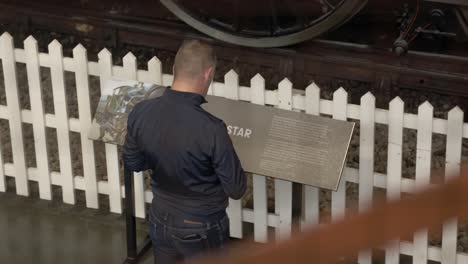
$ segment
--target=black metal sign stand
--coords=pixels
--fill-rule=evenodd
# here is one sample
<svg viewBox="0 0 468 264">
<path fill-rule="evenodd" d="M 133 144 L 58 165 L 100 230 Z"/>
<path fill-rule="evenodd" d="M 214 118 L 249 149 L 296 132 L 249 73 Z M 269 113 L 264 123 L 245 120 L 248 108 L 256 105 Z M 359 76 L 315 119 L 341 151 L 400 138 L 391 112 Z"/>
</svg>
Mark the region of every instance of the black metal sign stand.
<svg viewBox="0 0 468 264">
<path fill-rule="evenodd" d="M 136 229 L 136 223 L 134 209 L 134 194 L 133 177 L 133 173 L 124 167 L 125 200 L 126 222 L 127 257 L 123 264 L 136 264 L 147 252 L 151 247 L 151 239 L 147 236 L 139 251 L 137 246 Z"/>
</svg>

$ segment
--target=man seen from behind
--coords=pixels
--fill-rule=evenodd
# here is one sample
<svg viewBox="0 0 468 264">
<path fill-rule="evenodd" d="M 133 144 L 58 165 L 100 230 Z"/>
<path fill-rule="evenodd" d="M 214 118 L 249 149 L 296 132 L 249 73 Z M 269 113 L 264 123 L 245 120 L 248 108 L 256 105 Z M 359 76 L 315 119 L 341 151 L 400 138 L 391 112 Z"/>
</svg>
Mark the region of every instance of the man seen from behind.
<svg viewBox="0 0 468 264">
<path fill-rule="evenodd" d="M 173 69 L 174 77 L 172 87 L 167 89 L 161 97 L 144 101 L 135 106 L 128 118 L 127 135 L 123 153 L 123 160 L 128 170 L 135 171 L 152 170 L 151 181 L 153 200 L 149 214 L 150 222 L 150 232 L 156 264 L 174 263 L 204 253 L 223 248 L 229 239 L 229 220 L 226 213 L 228 198 L 240 199 L 246 190 L 246 179 L 240 162 L 227 132 L 225 123 L 201 108 L 214 75 L 216 64 L 216 58 L 212 47 L 198 40 L 191 40 L 183 43 L 176 56 Z"/>
</svg>

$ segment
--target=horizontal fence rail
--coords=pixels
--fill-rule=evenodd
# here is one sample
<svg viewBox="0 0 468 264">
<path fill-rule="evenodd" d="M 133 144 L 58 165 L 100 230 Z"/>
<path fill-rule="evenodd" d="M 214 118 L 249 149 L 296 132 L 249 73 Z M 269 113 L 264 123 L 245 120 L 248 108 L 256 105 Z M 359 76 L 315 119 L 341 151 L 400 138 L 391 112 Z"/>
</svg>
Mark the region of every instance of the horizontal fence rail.
<svg viewBox="0 0 468 264">
<path fill-rule="evenodd" d="M 173 75 L 163 74 L 161 62 L 155 57 L 148 62 L 148 70 L 137 69 L 137 58 L 130 52 L 123 59 L 123 66 L 113 66 L 111 53 L 105 49 L 98 54 L 98 62 L 88 61 L 86 49 L 79 44 L 73 51 L 73 57 L 63 57 L 61 44 L 57 41 L 50 42 L 48 53 L 39 53 L 36 39 L 30 37 L 24 41 L 24 49 L 14 48 L 13 39 L 7 32 L 0 37 L 0 57 L 2 64 L 7 105 L 0 105 L 0 119 L 6 119 L 9 123 L 14 163 L 5 163 L 0 155 L 0 191 L 6 191 L 5 177 L 14 177 L 17 195 L 29 195 L 28 181 L 38 182 L 40 199 L 52 200 L 51 185 L 62 187 L 64 203 L 76 203 L 75 190 L 85 190 L 86 204 L 88 208 L 99 208 L 98 194 L 108 195 L 111 213 L 122 213 L 122 199 L 124 194 L 119 167 L 118 147 L 105 143 L 105 160 L 107 180 L 98 180 L 96 169 L 96 155 L 93 142 L 86 137 L 92 121 L 89 78 L 94 75 L 100 78 L 101 95 L 105 92 L 104 81 L 110 78 L 128 79 L 169 86 L 172 82 Z M 331 217 L 333 221 L 341 219 L 346 213 L 346 182 L 359 184 L 359 211 L 365 211 L 372 206 L 374 187 L 387 189 L 387 200 L 398 200 L 402 193 L 411 193 L 430 185 L 432 140 L 434 134 L 446 134 L 446 174 L 453 174 L 460 170 L 462 139 L 468 137 L 468 123 L 464 123 L 463 112 L 457 107 L 449 111 L 447 120 L 433 117 L 433 107 L 427 102 L 421 105 L 417 114 L 404 113 L 404 101 L 397 97 L 391 102 L 388 110 L 375 108 L 375 98 L 370 92 L 363 96 L 359 105 L 348 103 L 348 93 L 342 88 L 335 91 L 332 100 L 320 99 L 320 87 L 313 83 L 305 88 L 305 92 L 295 90 L 292 83 L 286 79 L 280 82 L 276 90 L 265 90 L 265 79 L 259 73 L 251 79 L 250 87 L 240 86 L 238 74 L 232 70 L 225 74 L 224 82 L 214 82 L 210 88 L 209 94 L 235 100 L 247 101 L 255 104 L 318 115 L 323 114 L 342 120 L 352 119 L 360 124 L 359 153 L 359 169 L 346 167 L 338 190 L 331 195 Z M 243 222 L 254 223 L 254 239 L 258 242 L 269 242 L 268 227 L 276 228 L 276 239 L 288 239 L 292 232 L 293 190 L 291 182 L 274 179 L 275 212 L 268 212 L 267 177 L 253 174 L 253 209 L 244 208 L 241 201 L 230 200 L 228 211 L 231 221 L 231 237 L 244 238 Z M 468 254 L 457 252 L 457 219 L 452 219 L 444 224 L 442 248 L 428 246 L 428 232 L 423 230 L 415 234 L 413 243 L 397 240 L 391 241 L 385 249 L 386 263 L 399 263 L 400 254 L 414 256 L 414 263 L 425 263 L 430 260 L 452 263 L 468 263 Z M 403 129 L 411 129 L 417 131 L 415 180 L 402 178 Z M 304 185 L 302 228 L 314 226 L 320 223 L 319 188 Z M 144 179 L 141 173 L 136 173 L 134 178 L 136 215 L 142 218 L 146 216 L 145 203 L 151 203 L 152 193 L 144 188 Z M 31 110 L 20 108 L 16 67 L 17 62 L 26 64 L 31 105 Z M 64 77 L 66 72 L 73 72 L 75 76 L 79 118 L 70 118 L 67 109 L 67 90 Z M 60 166 L 60 172 L 50 170 L 45 128 L 56 128 Z M 26 167 L 22 123 L 33 125 L 36 167 Z M 387 174 L 375 173 L 374 168 L 375 140 L 388 140 Z M 83 175 L 73 175 L 71 154 L 77 149 L 70 145 L 70 132 L 80 133 L 83 170 Z M 40 67 L 50 68 L 53 94 L 53 102 L 43 102 L 44 93 L 40 78 Z M 388 139 L 376 138 L 375 127 L 378 123 L 388 126 Z M 371 263 L 372 255 L 370 249 L 359 253 L 359 263 Z M 54 104 L 55 114 L 45 114 L 44 103 Z M 4 151 L 0 143 L 0 154 Z"/>
</svg>

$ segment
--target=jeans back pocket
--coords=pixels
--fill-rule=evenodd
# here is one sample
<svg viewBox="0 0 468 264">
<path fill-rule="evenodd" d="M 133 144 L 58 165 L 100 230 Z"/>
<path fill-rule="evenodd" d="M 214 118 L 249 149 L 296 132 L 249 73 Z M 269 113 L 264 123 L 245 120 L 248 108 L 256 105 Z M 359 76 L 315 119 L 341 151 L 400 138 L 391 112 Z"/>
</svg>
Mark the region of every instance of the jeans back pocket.
<svg viewBox="0 0 468 264">
<path fill-rule="evenodd" d="M 178 252 L 185 257 L 193 256 L 201 254 L 209 250 L 208 242 L 206 235 L 202 234 L 195 233 L 189 234 L 172 234 L 171 236 L 175 247 Z"/>
</svg>

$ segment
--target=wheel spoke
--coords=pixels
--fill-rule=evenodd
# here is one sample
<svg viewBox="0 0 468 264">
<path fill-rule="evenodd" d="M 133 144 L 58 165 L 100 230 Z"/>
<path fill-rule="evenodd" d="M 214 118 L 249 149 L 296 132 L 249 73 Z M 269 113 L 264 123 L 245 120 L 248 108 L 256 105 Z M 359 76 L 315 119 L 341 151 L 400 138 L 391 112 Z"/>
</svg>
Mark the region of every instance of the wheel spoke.
<svg viewBox="0 0 468 264">
<path fill-rule="evenodd" d="M 328 7 L 333 10 L 334 10 L 337 8 L 327 0 L 321 0 L 323 3 L 327 5 L 327 7 Z"/>
<path fill-rule="evenodd" d="M 271 21 L 270 19 L 271 25 L 271 29 L 270 33 L 273 37 L 274 36 L 276 32 L 280 31 L 281 27 L 280 29 L 278 18 L 277 8 L 276 4 L 276 0 L 269 0 L 271 16 Z"/>
<path fill-rule="evenodd" d="M 243 0 L 236 0 L 234 6 L 234 13 L 235 11 L 234 19 L 235 19 L 233 24 L 233 28 L 235 32 L 240 32 L 241 30 L 241 23 L 240 8 L 240 4 L 239 2 Z"/>
<path fill-rule="evenodd" d="M 301 10 L 301 6 L 299 6 L 292 1 L 286 1 L 288 10 L 295 19 L 296 23 L 301 29 L 307 26 L 308 17 L 305 15 L 304 14 L 308 11 L 304 10 Z"/>
</svg>

